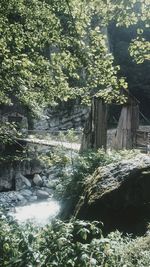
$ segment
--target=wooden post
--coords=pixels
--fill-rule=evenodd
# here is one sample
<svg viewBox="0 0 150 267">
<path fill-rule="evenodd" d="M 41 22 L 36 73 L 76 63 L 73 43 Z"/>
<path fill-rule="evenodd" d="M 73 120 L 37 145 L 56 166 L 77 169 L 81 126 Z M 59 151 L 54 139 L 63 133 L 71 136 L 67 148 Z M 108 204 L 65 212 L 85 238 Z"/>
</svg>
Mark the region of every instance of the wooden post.
<svg viewBox="0 0 150 267">
<path fill-rule="evenodd" d="M 81 147 L 80 151 L 82 152 L 88 149 L 95 149 L 102 148 L 106 149 L 107 137 L 107 106 L 102 99 L 94 97 L 92 101 L 91 110 L 90 114 L 84 129 Z"/>
<path fill-rule="evenodd" d="M 123 106 L 119 120 L 114 142 L 114 148 L 117 149 L 131 149 L 133 148 L 136 141 L 136 132 L 139 126 L 139 107 L 138 103 L 134 100 L 131 100 L 130 98 L 130 102 L 124 106 Z"/>
</svg>

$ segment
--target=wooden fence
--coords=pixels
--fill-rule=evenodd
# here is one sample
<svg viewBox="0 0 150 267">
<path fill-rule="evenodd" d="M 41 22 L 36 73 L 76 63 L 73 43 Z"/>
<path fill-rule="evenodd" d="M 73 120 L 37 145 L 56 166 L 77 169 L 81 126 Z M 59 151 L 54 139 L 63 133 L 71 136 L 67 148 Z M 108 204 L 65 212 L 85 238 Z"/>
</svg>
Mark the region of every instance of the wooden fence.
<svg viewBox="0 0 150 267">
<path fill-rule="evenodd" d="M 134 148 L 138 148 L 137 149 L 141 150 L 141 152 L 148 153 L 150 153 L 150 131 L 147 131 L 137 130 L 136 135 L 135 144 L 133 144 Z"/>
</svg>

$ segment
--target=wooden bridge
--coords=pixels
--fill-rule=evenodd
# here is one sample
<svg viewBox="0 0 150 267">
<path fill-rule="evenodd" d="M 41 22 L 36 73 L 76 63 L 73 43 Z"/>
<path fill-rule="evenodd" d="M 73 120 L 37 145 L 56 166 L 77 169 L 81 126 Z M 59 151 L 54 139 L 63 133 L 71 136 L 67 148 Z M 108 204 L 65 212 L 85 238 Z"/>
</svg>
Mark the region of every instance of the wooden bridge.
<svg viewBox="0 0 150 267">
<path fill-rule="evenodd" d="M 67 141 L 69 140 L 65 139 L 65 134 L 62 139 L 60 138 L 59 133 L 61 133 L 64 131 L 60 131 L 56 133 L 51 133 L 48 131 L 29 131 L 29 134 L 24 137 L 15 138 L 15 142 L 14 146 L 15 148 L 12 147 L 12 151 L 16 150 L 21 150 L 25 148 L 26 147 L 32 150 L 33 151 L 37 149 L 38 151 L 43 150 L 48 150 L 48 146 L 50 148 L 60 147 L 63 148 L 67 150 L 71 150 L 77 152 L 79 152 L 81 144 L 80 140 L 78 140 L 78 142 Z M 140 128 L 136 131 L 136 135 L 133 144 L 133 149 L 137 149 L 144 153 L 150 153 L 150 126 L 140 126 Z M 116 130 L 114 129 L 112 130 L 108 130 L 107 133 L 107 140 L 108 138 L 107 144 L 107 148 L 113 148 L 113 141 L 115 134 Z"/>
<path fill-rule="evenodd" d="M 43 147 L 45 146 L 50 147 L 61 147 L 68 150 L 72 150 L 78 152 L 79 152 L 81 144 L 80 142 L 72 142 L 67 140 L 61 139 L 59 135 L 52 135 L 47 131 L 42 131 L 42 134 L 37 132 L 34 132 L 34 134 L 30 134 L 26 137 L 24 137 L 16 138 L 16 142 L 17 142 L 21 145 L 26 146 L 26 145 L 34 147 L 34 145 L 35 145 Z M 144 153 L 150 153 L 150 126 L 140 126 L 140 127 L 136 132 L 135 141 L 134 139 L 133 145 L 133 149 L 137 149 Z M 111 140 L 109 143 L 110 130 L 108 130 L 107 135 L 108 142 L 107 147 L 113 147 L 112 142 Z M 112 135 L 113 136 L 115 132 L 114 128 Z"/>
<path fill-rule="evenodd" d="M 34 137 L 35 138 L 18 138 L 16 139 L 19 143 L 20 141 L 25 143 L 29 145 L 31 144 L 34 145 L 34 144 L 37 145 L 53 147 L 62 147 L 69 150 L 79 151 L 80 147 L 80 144 L 79 143 L 69 142 L 60 141 L 43 139 L 38 138 Z"/>
</svg>

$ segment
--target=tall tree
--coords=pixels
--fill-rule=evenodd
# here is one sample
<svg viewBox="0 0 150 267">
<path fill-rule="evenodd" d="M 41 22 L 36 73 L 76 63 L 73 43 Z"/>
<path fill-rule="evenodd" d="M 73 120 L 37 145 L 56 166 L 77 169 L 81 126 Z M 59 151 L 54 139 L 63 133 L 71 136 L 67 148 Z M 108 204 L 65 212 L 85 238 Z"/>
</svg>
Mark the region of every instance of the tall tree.
<svg viewBox="0 0 150 267">
<path fill-rule="evenodd" d="M 6 102 L 11 103 L 12 94 L 22 102 L 31 106 L 41 105 L 43 100 L 46 102 L 53 102 L 57 97 L 62 99 L 75 94 L 88 95 L 100 86 L 105 87 L 111 85 L 117 89 L 120 85 L 116 79 L 117 68 L 113 66 L 113 57 L 107 51 L 105 37 L 101 31 L 99 20 L 94 18 L 99 16 L 100 10 L 96 11 L 96 6 L 93 5 L 91 0 L 88 5 L 87 1 L 82 2 L 78 1 L 48 1 L 48 3 L 44 1 L 36 0 L 27 1 L 23 0 L 2 0 L 0 4 L 0 63 L 1 67 L 0 74 L 0 88 L 1 86 L 0 99 L 1 103 Z M 44 56 L 46 47 L 50 47 L 50 53 L 49 58 Z"/>
<path fill-rule="evenodd" d="M 125 100 L 120 94 L 119 88 L 128 88 L 124 78 L 118 76 L 119 67 L 114 65 L 114 60 L 113 56 L 108 49 L 108 41 L 106 28 L 111 21 L 114 21 L 118 26 L 123 25 L 129 26 L 137 23 L 140 19 L 148 28 L 149 8 L 149 1 L 145 0 L 87 0 L 19 0 L 1 0 L 0 5 L 0 85 L 1 89 L 0 94 L 0 103 L 11 103 L 14 97 L 24 104 L 29 106 L 34 110 L 40 106 L 55 102 L 58 98 L 66 100 L 70 97 L 74 97 L 79 94 L 85 102 L 89 102 L 93 96 L 101 97 L 108 102 L 114 101 L 121 102 Z M 138 52 L 144 59 L 148 60 L 149 43 L 143 38 L 142 43 L 147 52 L 143 54 L 139 49 Z M 133 41 L 130 51 L 138 60 L 139 56 L 134 52 L 136 48 L 142 40 L 138 39 Z M 45 53 L 46 48 L 50 53 Z"/>
</svg>

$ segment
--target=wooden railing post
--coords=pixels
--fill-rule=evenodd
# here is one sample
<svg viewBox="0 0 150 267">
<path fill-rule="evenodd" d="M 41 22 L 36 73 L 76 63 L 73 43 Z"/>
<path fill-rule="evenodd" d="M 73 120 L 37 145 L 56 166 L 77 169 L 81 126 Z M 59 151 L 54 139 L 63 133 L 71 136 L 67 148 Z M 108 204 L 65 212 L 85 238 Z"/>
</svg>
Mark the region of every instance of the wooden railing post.
<svg viewBox="0 0 150 267">
<path fill-rule="evenodd" d="M 91 111 L 89 115 L 89 119 L 88 119 L 83 132 L 83 135 L 81 147 L 81 152 L 85 151 L 88 149 L 93 149 L 104 148 L 106 151 L 107 139 L 107 106 L 101 98 L 97 98 L 95 96 L 92 100 Z"/>
</svg>

